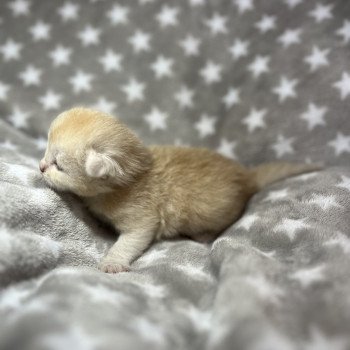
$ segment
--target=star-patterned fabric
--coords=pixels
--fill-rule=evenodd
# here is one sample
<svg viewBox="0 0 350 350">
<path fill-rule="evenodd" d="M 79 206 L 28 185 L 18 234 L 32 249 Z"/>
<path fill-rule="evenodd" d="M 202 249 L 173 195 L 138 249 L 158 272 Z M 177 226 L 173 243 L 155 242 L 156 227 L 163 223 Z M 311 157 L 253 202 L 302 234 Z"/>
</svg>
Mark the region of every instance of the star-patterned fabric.
<svg viewBox="0 0 350 350">
<path fill-rule="evenodd" d="M 350 349 L 350 214 L 350 62 L 350 2 L 338 0 L 186 0 L 172 1 L 150 0 L 115 1 L 107 0 L 5 0 L 0 2 L 0 284 L 0 349 L 7 349 L 168 349 L 234 349 L 273 350 Z M 125 122 L 148 144 L 171 144 L 207 147 L 247 165 L 276 160 L 325 163 L 324 171 L 294 177 L 270 186 L 254 196 L 242 217 L 211 245 L 185 241 L 159 242 L 133 264 L 133 272 L 110 275 L 99 272 L 95 267 L 116 238 L 107 227 L 94 220 L 74 196 L 58 194 L 47 188 L 38 171 L 38 162 L 46 146 L 46 133 L 51 121 L 61 111 L 76 105 L 85 105 L 111 113 Z"/>
</svg>

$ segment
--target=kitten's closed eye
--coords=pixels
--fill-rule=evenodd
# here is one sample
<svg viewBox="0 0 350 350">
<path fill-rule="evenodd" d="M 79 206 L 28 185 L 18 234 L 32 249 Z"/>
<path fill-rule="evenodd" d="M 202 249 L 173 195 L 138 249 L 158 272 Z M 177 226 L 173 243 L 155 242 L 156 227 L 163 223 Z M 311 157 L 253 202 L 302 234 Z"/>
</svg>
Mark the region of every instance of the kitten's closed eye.
<svg viewBox="0 0 350 350">
<path fill-rule="evenodd" d="M 62 171 L 63 173 L 64 170 L 57 162 L 56 158 L 53 162 L 53 163 L 56 167 L 58 171 Z"/>
</svg>

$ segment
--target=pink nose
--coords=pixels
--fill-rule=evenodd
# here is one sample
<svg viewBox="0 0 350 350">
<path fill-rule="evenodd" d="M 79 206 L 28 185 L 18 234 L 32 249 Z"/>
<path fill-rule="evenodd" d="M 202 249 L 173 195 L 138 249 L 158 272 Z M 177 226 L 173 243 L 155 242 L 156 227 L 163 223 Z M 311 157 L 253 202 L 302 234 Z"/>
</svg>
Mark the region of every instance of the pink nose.
<svg viewBox="0 0 350 350">
<path fill-rule="evenodd" d="M 48 164 L 44 161 L 46 160 L 42 159 L 39 164 L 40 171 L 43 173 L 45 172 L 48 167 Z"/>
</svg>

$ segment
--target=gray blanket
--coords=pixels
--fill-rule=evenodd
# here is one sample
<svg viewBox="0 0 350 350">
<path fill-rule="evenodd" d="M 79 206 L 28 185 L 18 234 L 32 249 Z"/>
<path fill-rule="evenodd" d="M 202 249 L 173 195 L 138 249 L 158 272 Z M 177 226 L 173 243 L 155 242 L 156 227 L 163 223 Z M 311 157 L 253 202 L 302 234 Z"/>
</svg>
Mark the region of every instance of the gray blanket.
<svg viewBox="0 0 350 350">
<path fill-rule="evenodd" d="M 348 113 L 350 105 L 350 4 L 345 1 L 260 0 L 210 1 L 199 0 L 165 1 L 104 1 L 47 2 L 36 0 L 9 0 L 0 4 L 0 349 L 64 350 L 69 349 L 231 349 L 273 350 L 350 349 L 350 123 Z M 91 216 L 75 196 L 58 194 L 47 188 L 38 171 L 38 162 L 45 148 L 47 128 L 54 116 L 62 110 L 81 103 L 116 114 L 141 136 L 146 143 L 170 143 L 208 147 L 248 165 L 277 159 L 325 163 L 325 170 L 288 179 L 268 187 L 253 197 L 242 217 L 209 246 L 186 240 L 158 242 L 133 264 L 131 272 L 109 275 L 97 270 L 96 265 L 116 238 L 115 232 Z"/>
</svg>

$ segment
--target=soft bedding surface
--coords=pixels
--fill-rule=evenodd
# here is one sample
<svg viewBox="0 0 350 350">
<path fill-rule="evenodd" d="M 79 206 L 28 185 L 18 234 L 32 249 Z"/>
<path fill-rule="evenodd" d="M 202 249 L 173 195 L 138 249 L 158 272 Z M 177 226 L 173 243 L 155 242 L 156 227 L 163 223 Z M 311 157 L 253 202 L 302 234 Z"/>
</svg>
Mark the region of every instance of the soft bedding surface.
<svg viewBox="0 0 350 350">
<path fill-rule="evenodd" d="M 349 47 L 350 43 L 350 5 L 347 1 L 265 0 L 206 1 L 202 0 L 162 1 L 65 1 L 13 0 L 0 3 L 0 332 L 0 349 L 188 349 L 250 349 L 271 350 L 350 349 L 350 123 L 349 119 L 350 83 Z M 43 152 L 47 128 L 56 114 L 71 106 L 81 104 L 95 107 L 115 114 L 137 132 L 146 143 L 170 143 L 209 147 L 248 165 L 277 159 L 325 163 L 324 170 L 287 179 L 268 187 L 253 197 L 242 217 L 211 245 L 182 240 L 157 243 L 134 263 L 132 272 L 110 275 L 99 272 L 95 266 L 116 238 L 113 232 L 93 218 L 73 195 L 56 194 L 44 184 L 38 170 L 38 162 Z"/>
</svg>

